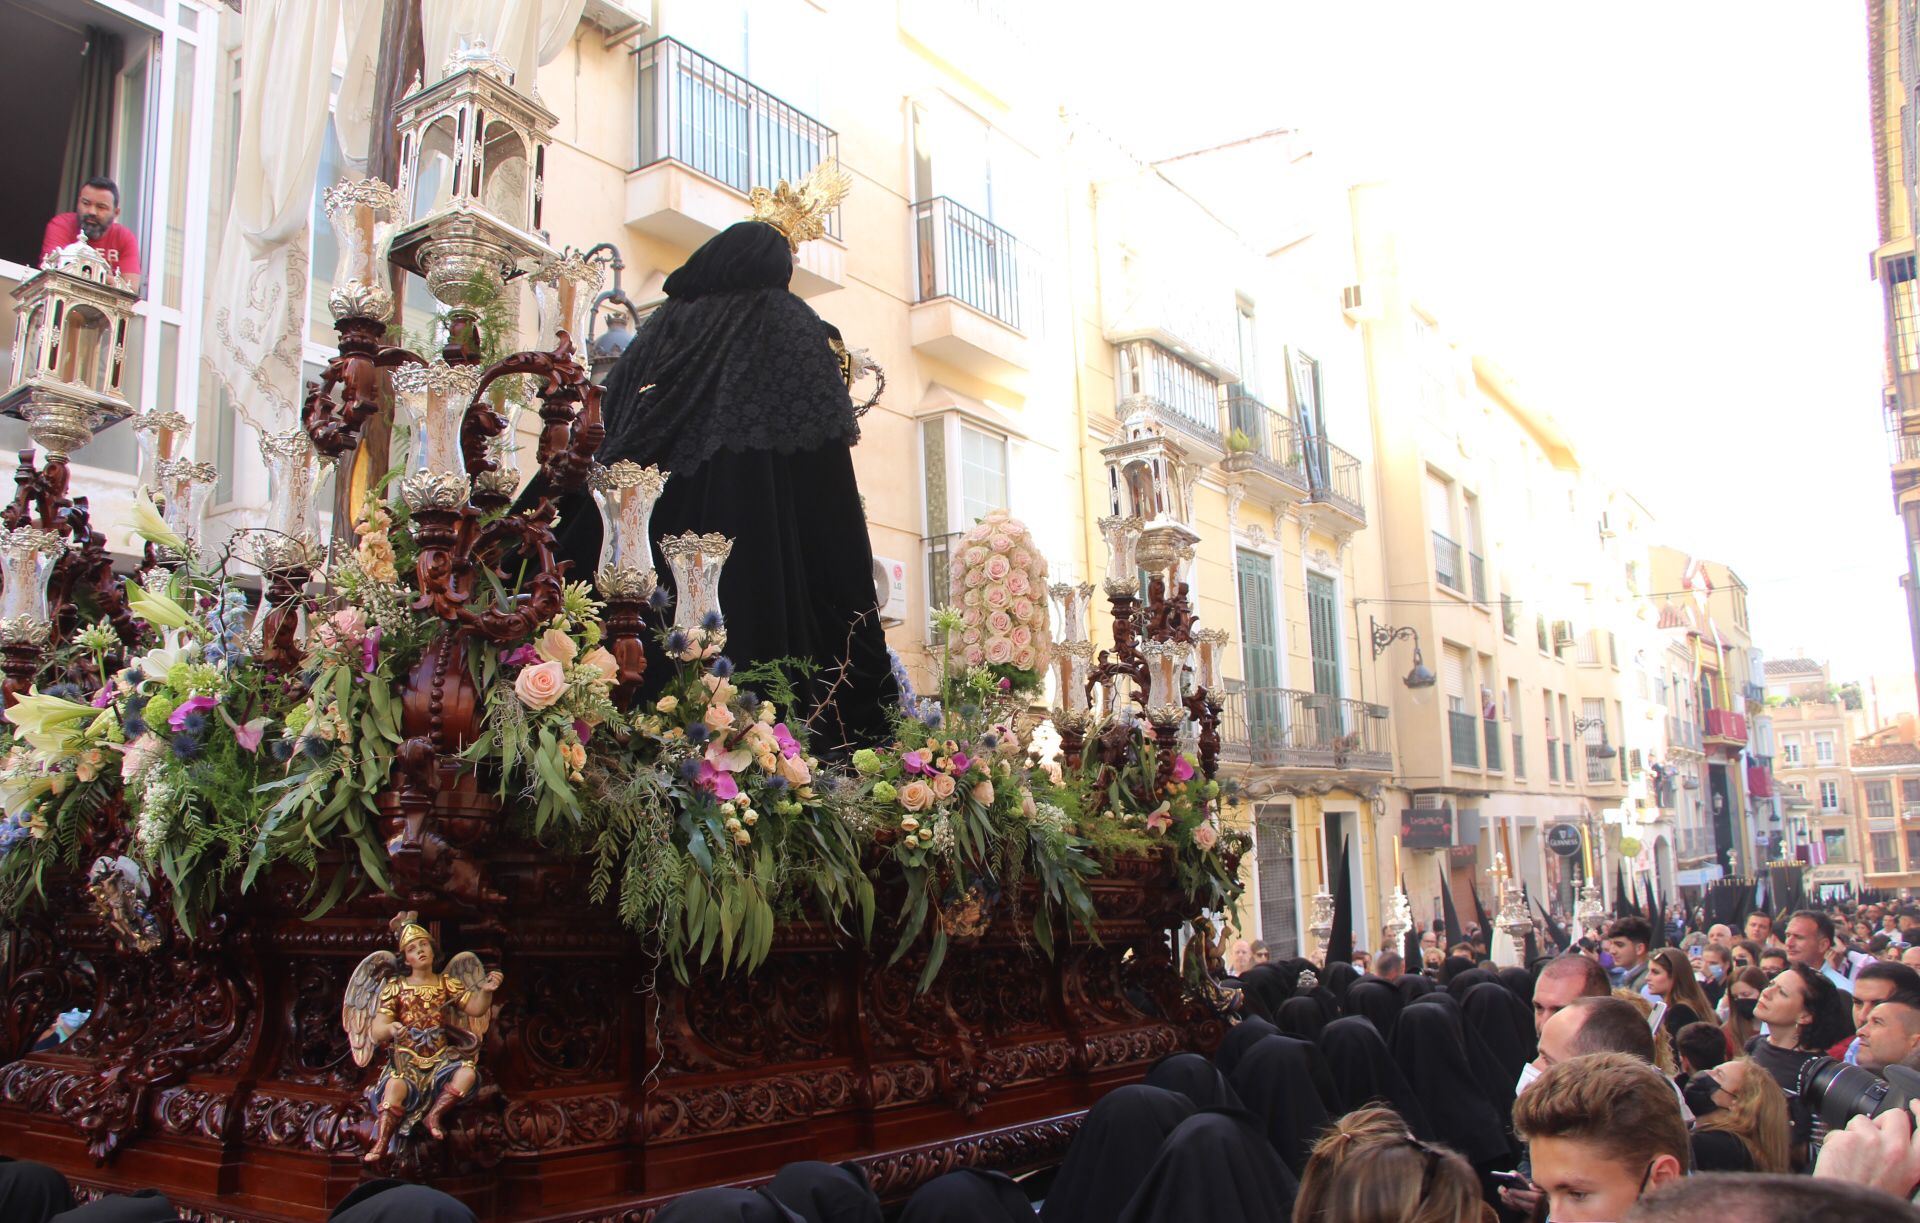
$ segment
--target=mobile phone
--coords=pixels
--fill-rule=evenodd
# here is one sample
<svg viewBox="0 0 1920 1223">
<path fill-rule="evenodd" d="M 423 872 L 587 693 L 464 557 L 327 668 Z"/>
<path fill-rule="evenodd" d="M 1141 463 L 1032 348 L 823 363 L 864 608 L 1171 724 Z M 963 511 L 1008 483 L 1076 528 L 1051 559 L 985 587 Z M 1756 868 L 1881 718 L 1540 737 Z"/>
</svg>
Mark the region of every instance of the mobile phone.
<svg viewBox="0 0 1920 1223">
<path fill-rule="evenodd" d="M 1529 1178 L 1516 1171 L 1495 1171 L 1491 1173 L 1494 1180 L 1505 1187 L 1523 1191 L 1531 1191 L 1535 1188 Z"/>
</svg>

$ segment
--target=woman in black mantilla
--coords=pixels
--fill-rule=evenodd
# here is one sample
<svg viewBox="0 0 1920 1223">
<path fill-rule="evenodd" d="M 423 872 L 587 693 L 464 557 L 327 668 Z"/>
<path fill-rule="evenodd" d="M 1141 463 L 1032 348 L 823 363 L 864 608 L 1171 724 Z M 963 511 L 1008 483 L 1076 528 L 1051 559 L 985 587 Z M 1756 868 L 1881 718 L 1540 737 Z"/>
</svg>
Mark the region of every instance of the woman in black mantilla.
<svg viewBox="0 0 1920 1223">
<path fill-rule="evenodd" d="M 738 668 L 782 658 L 810 659 L 820 670 L 798 688 L 815 750 L 831 756 L 889 739 L 889 711 L 900 699 L 877 609 L 870 543 L 849 449 L 860 439 L 839 332 L 788 289 L 799 244 L 822 231 L 824 213 L 844 194 L 844 180 L 819 182 L 824 166 L 795 190 L 755 191 L 755 219 L 735 224 L 708 241 L 665 281 L 666 301 L 647 319 L 607 378 L 603 403 L 607 434 L 597 459 L 655 465 L 670 476 L 650 518 L 658 572 L 669 581 L 658 540 L 687 532 L 718 532 L 735 541 L 719 585 L 729 657 Z M 572 580 L 590 580 L 598 564 L 602 524 L 587 494 L 559 497 L 558 546 Z M 671 666 L 649 640 L 647 695 L 663 684 Z M 544 491 L 538 478 L 521 500 L 528 503 Z"/>
</svg>

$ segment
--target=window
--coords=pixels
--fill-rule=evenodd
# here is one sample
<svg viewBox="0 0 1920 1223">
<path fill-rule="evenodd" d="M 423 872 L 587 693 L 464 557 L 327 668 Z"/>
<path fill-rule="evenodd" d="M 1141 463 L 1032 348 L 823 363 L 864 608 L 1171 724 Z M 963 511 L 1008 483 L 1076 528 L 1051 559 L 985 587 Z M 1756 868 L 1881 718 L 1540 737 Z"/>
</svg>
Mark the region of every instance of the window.
<svg viewBox="0 0 1920 1223">
<path fill-rule="evenodd" d="M 1828 862 L 1846 862 L 1851 860 L 1847 831 L 1835 829 L 1823 829 L 1820 833 Z"/>
<path fill-rule="evenodd" d="M 1906 859 L 1910 870 L 1920 866 L 1920 831 L 1910 830 L 1905 834 L 1906 848 Z"/>
<path fill-rule="evenodd" d="M 1920 778 L 1905 778 L 1901 782 L 1902 801 L 1903 805 L 1920 806 Z"/>
<path fill-rule="evenodd" d="M 1503 590 L 1500 597 L 1503 634 L 1508 640 L 1517 640 L 1517 612 L 1510 594 Z"/>
<path fill-rule="evenodd" d="M 1819 783 L 1820 806 L 1823 811 L 1838 811 L 1840 807 L 1838 783 L 1831 779 L 1821 779 Z"/>
<path fill-rule="evenodd" d="M 1267 942 L 1271 956 L 1293 956 L 1299 943 L 1294 882 L 1294 834 L 1291 810 L 1286 805 L 1266 804 L 1258 808 L 1253 824 L 1255 868 L 1259 895 L 1259 936 Z"/>
<path fill-rule="evenodd" d="M 1257 354 L 1257 335 L 1255 321 L 1254 306 L 1243 299 L 1236 300 L 1236 316 L 1239 365 L 1239 383 L 1248 395 L 1258 398 L 1261 394 Z"/>
<path fill-rule="evenodd" d="M 1549 651 L 1548 623 L 1544 615 L 1536 615 L 1536 632 L 1539 651 L 1544 654 Z"/>
<path fill-rule="evenodd" d="M 1900 869 L 1897 852 L 1897 841 L 1896 834 L 1889 832 L 1870 833 L 1872 861 L 1870 870 L 1874 873 L 1897 873 Z"/>
<path fill-rule="evenodd" d="M 1894 815 L 1894 808 L 1891 783 L 1886 781 L 1869 781 L 1864 784 L 1869 819 L 1891 819 Z"/>
<path fill-rule="evenodd" d="M 1219 385 L 1207 372 L 1152 342 L 1143 340 L 1122 344 L 1117 351 L 1117 393 L 1121 402 L 1132 395 L 1142 395 L 1167 408 L 1177 420 L 1209 434 L 1219 431 Z"/>
<path fill-rule="evenodd" d="M 1785 767 L 1798 767 L 1801 763 L 1801 743 L 1798 737 L 1783 737 L 1781 741 L 1781 759 Z"/>
<path fill-rule="evenodd" d="M 1816 763 L 1821 764 L 1832 764 L 1834 760 L 1834 736 L 1830 733 L 1819 733 L 1815 735 Z"/>
<path fill-rule="evenodd" d="M 1259 553 L 1240 549 L 1237 553 L 1237 576 L 1242 664 L 1245 687 L 1247 731 L 1250 742 L 1256 745 L 1276 742 L 1281 729 L 1278 628 L 1271 557 Z"/>
<path fill-rule="evenodd" d="M 1341 691 L 1338 640 L 1338 607 L 1334 580 L 1319 573 L 1310 572 L 1305 576 L 1313 670 L 1313 685 L 1316 694 L 1339 698 Z"/>
<path fill-rule="evenodd" d="M 1916 257 L 1911 253 L 1885 260 L 1882 273 L 1887 299 L 1886 313 L 1892 333 L 1891 346 L 1898 373 L 1920 372 L 1920 277 L 1916 277 Z"/>
<path fill-rule="evenodd" d="M 961 489 L 962 526 L 968 528 L 993 510 L 1008 508 L 1008 493 L 1006 439 L 963 423 L 960 427 L 962 484 Z"/>
</svg>

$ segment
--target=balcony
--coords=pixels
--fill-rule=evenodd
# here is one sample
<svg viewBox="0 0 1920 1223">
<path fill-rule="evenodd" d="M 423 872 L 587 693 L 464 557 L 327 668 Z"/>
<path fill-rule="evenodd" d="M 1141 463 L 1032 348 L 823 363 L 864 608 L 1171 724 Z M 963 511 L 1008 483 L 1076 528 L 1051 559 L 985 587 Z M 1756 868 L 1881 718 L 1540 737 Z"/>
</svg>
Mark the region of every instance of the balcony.
<svg viewBox="0 0 1920 1223">
<path fill-rule="evenodd" d="M 1123 420 L 1140 406 L 1150 407 L 1156 417 L 1180 435 L 1184 447 L 1202 464 L 1224 457 L 1228 450 L 1227 438 L 1222 434 L 1218 384 L 1206 370 L 1150 340 L 1138 340 L 1116 346 L 1116 384 L 1120 395 L 1115 414 Z"/>
<path fill-rule="evenodd" d="M 635 51 L 638 74 L 638 167 L 627 179 L 625 224 L 650 236 L 689 251 L 746 215 L 746 196 L 753 186 L 771 187 L 779 180 L 799 181 L 820 161 L 838 160 L 838 133 L 674 40 L 662 38 Z M 837 289 L 844 283 L 844 248 L 835 241 L 804 244 L 792 279 L 793 292 L 807 298 Z M 828 234 L 837 239 L 841 222 L 837 213 L 828 219 Z"/>
<path fill-rule="evenodd" d="M 1392 770 L 1383 706 L 1292 689 L 1257 688 L 1226 692 L 1221 721 L 1222 760 L 1259 767 L 1386 773 Z"/>
<path fill-rule="evenodd" d="M 1032 360 L 1027 330 L 1036 323 L 1037 272 L 1025 246 L 1013 235 L 944 196 L 912 205 L 916 251 L 916 301 L 909 313 L 914 348 L 959 369 L 990 379 L 1003 378 L 1029 369 Z"/>
<path fill-rule="evenodd" d="M 1732 751 L 1744 749 L 1748 741 L 1747 724 L 1743 715 L 1728 710 L 1706 709 L 1702 717 L 1702 742 L 1706 747 Z"/>
<path fill-rule="evenodd" d="M 1356 457 L 1329 442 L 1320 434 L 1305 438 L 1306 465 L 1312 491 L 1309 503 L 1321 509 L 1324 524 L 1337 531 L 1344 527 L 1348 532 L 1365 526 L 1366 516 L 1360 462 Z"/>
<path fill-rule="evenodd" d="M 1503 737 L 1500 730 L 1500 723 L 1495 719 L 1484 719 L 1484 733 L 1486 760 L 1486 768 L 1492 771 L 1498 771 L 1503 768 L 1502 757 Z"/>
<path fill-rule="evenodd" d="M 1600 745 L 1587 745 L 1585 750 L 1587 778 L 1588 785 L 1612 789 L 1620 788 L 1621 770 L 1616 762 L 1620 760 L 1620 755 L 1617 751 L 1611 756 L 1600 756 Z"/>
<path fill-rule="evenodd" d="M 1684 750 L 1694 752 L 1700 751 L 1700 737 L 1699 728 L 1691 721 L 1670 715 L 1667 720 L 1668 724 L 1668 745 L 1671 750 Z"/>
<path fill-rule="evenodd" d="M 1463 551 L 1459 544 L 1435 530 L 1432 534 L 1434 551 L 1436 580 L 1443 586 L 1455 592 L 1464 594 Z"/>
<path fill-rule="evenodd" d="M 1903 468 L 1920 464 L 1920 435 L 1902 433 L 1891 436 L 1891 459 L 1894 467 Z"/>
<path fill-rule="evenodd" d="M 1297 426 L 1286 416 L 1245 391 L 1240 384 L 1230 386 L 1227 404 L 1229 430 L 1226 455 L 1219 464 L 1224 471 L 1243 475 L 1252 492 L 1274 505 L 1295 505 L 1310 496 L 1311 486 Z"/>
<path fill-rule="evenodd" d="M 1773 798 L 1775 793 L 1772 770 L 1764 766 L 1754 765 L 1747 768 L 1748 796 L 1759 799 Z"/>
<path fill-rule="evenodd" d="M 1447 715 L 1449 727 L 1450 755 L 1451 764 L 1456 767 L 1475 768 L 1480 767 L 1478 740 L 1479 731 L 1478 718 L 1470 712 L 1448 710 Z"/>
</svg>

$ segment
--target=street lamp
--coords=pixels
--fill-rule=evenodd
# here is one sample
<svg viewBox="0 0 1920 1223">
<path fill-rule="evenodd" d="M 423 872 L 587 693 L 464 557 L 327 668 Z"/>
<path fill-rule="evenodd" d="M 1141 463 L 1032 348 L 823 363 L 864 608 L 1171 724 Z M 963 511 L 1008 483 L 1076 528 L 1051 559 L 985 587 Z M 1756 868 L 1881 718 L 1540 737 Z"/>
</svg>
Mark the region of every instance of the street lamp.
<svg viewBox="0 0 1920 1223">
<path fill-rule="evenodd" d="M 1611 746 L 1607 739 L 1605 719 L 1599 715 L 1592 717 L 1575 717 L 1572 722 L 1572 727 L 1575 732 L 1583 735 L 1591 729 L 1600 729 L 1602 736 L 1601 744 L 1590 749 L 1593 756 L 1600 759 L 1611 759 L 1618 755 L 1617 749 Z"/>
<path fill-rule="evenodd" d="M 1369 620 L 1373 654 L 1376 661 L 1396 640 L 1409 639 L 1413 640 L 1413 666 L 1403 679 L 1404 686 L 1415 690 L 1429 688 L 1435 684 L 1435 675 L 1424 663 L 1416 629 L 1411 626 L 1397 627 L 1381 623 L 1370 615 Z"/>
</svg>

